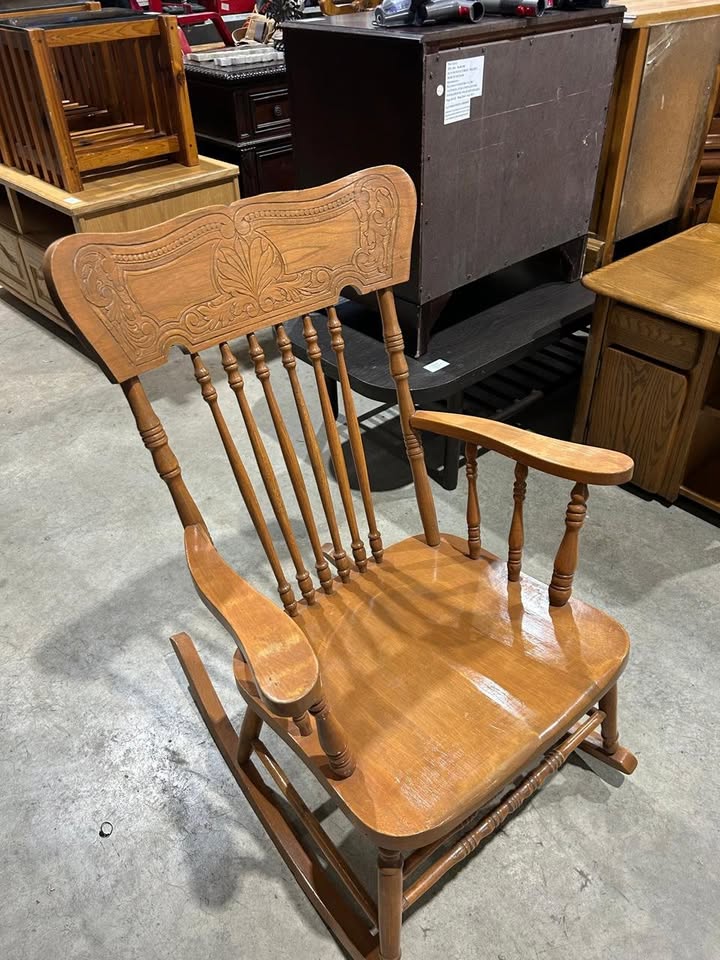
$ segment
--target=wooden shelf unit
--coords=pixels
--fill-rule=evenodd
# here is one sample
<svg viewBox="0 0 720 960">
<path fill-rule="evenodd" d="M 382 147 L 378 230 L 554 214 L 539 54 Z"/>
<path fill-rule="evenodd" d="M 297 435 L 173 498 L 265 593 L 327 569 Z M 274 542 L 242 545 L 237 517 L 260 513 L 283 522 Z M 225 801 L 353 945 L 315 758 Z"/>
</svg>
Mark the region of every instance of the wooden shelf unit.
<svg viewBox="0 0 720 960">
<path fill-rule="evenodd" d="M 198 165 L 194 167 L 171 163 L 116 172 L 87 182 L 81 193 L 72 194 L 13 168 L 0 165 L 0 284 L 12 294 L 64 328 L 70 329 L 58 312 L 48 292 L 43 275 L 43 258 L 48 245 L 61 236 L 84 232 L 116 232 L 150 226 L 181 214 L 214 204 L 228 204 L 239 198 L 237 166 L 200 156 Z"/>
</svg>

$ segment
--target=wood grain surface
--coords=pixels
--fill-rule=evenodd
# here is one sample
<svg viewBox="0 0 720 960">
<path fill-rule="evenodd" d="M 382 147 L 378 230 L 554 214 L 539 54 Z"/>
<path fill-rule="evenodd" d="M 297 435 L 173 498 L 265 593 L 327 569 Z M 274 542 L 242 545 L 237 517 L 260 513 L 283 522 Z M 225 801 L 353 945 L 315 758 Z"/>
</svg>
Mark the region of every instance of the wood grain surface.
<svg viewBox="0 0 720 960">
<path fill-rule="evenodd" d="M 264 712 L 265 719 L 297 750 L 358 826 L 378 844 L 397 849 L 413 849 L 442 835 L 490 798 L 525 765 L 541 753 L 615 682 L 627 658 L 628 642 L 624 629 L 611 618 L 578 600 L 558 609 L 549 609 L 546 586 L 521 573 L 518 583 L 507 584 L 505 563 L 484 551 L 478 560 L 469 559 L 465 540 L 445 536 L 438 548 L 430 548 L 419 537 L 388 547 L 382 564 L 310 607 L 303 606 L 294 623 L 304 632 L 318 656 L 324 687 L 343 723 L 358 766 L 352 777 L 340 781 L 326 775 L 327 766 L 317 740 L 299 736 L 293 725 Z M 244 696 L 253 704 L 259 703 L 247 664 L 235 657 L 235 676 Z"/>
<path fill-rule="evenodd" d="M 634 482 L 653 493 L 660 489 L 669 455 L 672 449 L 687 390 L 687 378 L 679 373 L 614 348 L 607 348 L 604 353 L 602 364 L 594 392 L 588 432 L 588 442 L 624 451 L 635 460 Z"/>
<path fill-rule="evenodd" d="M 583 283 L 596 293 L 662 316 L 715 332 L 720 332 L 720 223 L 707 223 L 699 225 L 593 272 L 583 277 Z"/>
<path fill-rule="evenodd" d="M 626 482 L 632 476 L 633 463 L 629 456 L 609 450 L 563 441 L 533 433 L 498 421 L 460 414 L 425 411 L 420 411 L 411 418 L 413 428 L 456 438 L 467 443 L 472 442 L 487 449 L 494 450 L 530 467 L 534 467 L 550 474 L 579 482 L 598 484 L 616 484 Z"/>
<path fill-rule="evenodd" d="M 415 211 L 415 191 L 408 176 L 397 167 L 385 166 L 355 174 L 319 188 L 245 199 L 226 207 L 209 208 L 121 238 L 98 234 L 61 238 L 48 251 L 46 265 L 49 286 L 80 332 L 101 357 L 118 382 L 166 363 L 169 347 L 178 344 L 193 352 L 337 302 L 341 289 L 350 285 L 364 293 L 407 279 Z"/>
</svg>

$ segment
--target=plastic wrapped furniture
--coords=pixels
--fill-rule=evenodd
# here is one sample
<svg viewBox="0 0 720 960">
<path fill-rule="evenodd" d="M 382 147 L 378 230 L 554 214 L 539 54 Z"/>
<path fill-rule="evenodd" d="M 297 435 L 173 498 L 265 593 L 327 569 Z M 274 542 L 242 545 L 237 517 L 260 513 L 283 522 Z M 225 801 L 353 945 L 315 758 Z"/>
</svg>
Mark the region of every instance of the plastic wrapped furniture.
<svg viewBox="0 0 720 960">
<path fill-rule="evenodd" d="M 594 202 L 585 268 L 589 270 L 612 261 L 616 243 L 675 219 L 682 226 L 684 213 L 689 210 L 717 90 L 717 73 L 720 45 L 720 4 L 715 0 L 627 0 L 619 56 Z"/>
</svg>

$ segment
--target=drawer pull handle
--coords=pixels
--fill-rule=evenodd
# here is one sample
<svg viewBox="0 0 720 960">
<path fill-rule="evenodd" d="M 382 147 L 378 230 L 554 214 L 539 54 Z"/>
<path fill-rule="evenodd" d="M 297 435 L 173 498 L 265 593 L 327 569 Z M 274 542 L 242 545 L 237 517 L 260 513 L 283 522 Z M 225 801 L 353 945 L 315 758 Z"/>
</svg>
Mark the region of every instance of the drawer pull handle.
<svg viewBox="0 0 720 960">
<path fill-rule="evenodd" d="M 273 108 L 273 114 L 275 118 L 280 119 L 283 117 L 283 112 L 281 104 L 276 104 Z"/>
</svg>

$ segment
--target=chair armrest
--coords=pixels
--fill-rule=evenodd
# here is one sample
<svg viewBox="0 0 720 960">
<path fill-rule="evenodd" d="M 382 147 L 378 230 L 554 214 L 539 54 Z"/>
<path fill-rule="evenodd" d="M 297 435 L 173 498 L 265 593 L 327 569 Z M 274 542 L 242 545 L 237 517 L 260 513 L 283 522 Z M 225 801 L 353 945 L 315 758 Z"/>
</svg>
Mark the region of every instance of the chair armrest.
<svg viewBox="0 0 720 960">
<path fill-rule="evenodd" d="M 205 529 L 198 525 L 185 527 L 185 548 L 188 565 L 197 591 L 204 603 L 233 636 L 249 666 L 261 697 L 276 715 L 298 717 L 322 697 L 318 660 L 307 638 L 286 614 L 253 588 L 221 558 Z"/>
<path fill-rule="evenodd" d="M 438 434 L 481 446 L 509 457 L 518 462 L 549 474 L 581 483 L 607 485 L 624 483 L 631 478 L 634 467 L 632 459 L 623 453 L 550 438 L 498 421 L 460 414 L 422 411 L 411 416 L 410 423 L 413 428 Z"/>
</svg>

